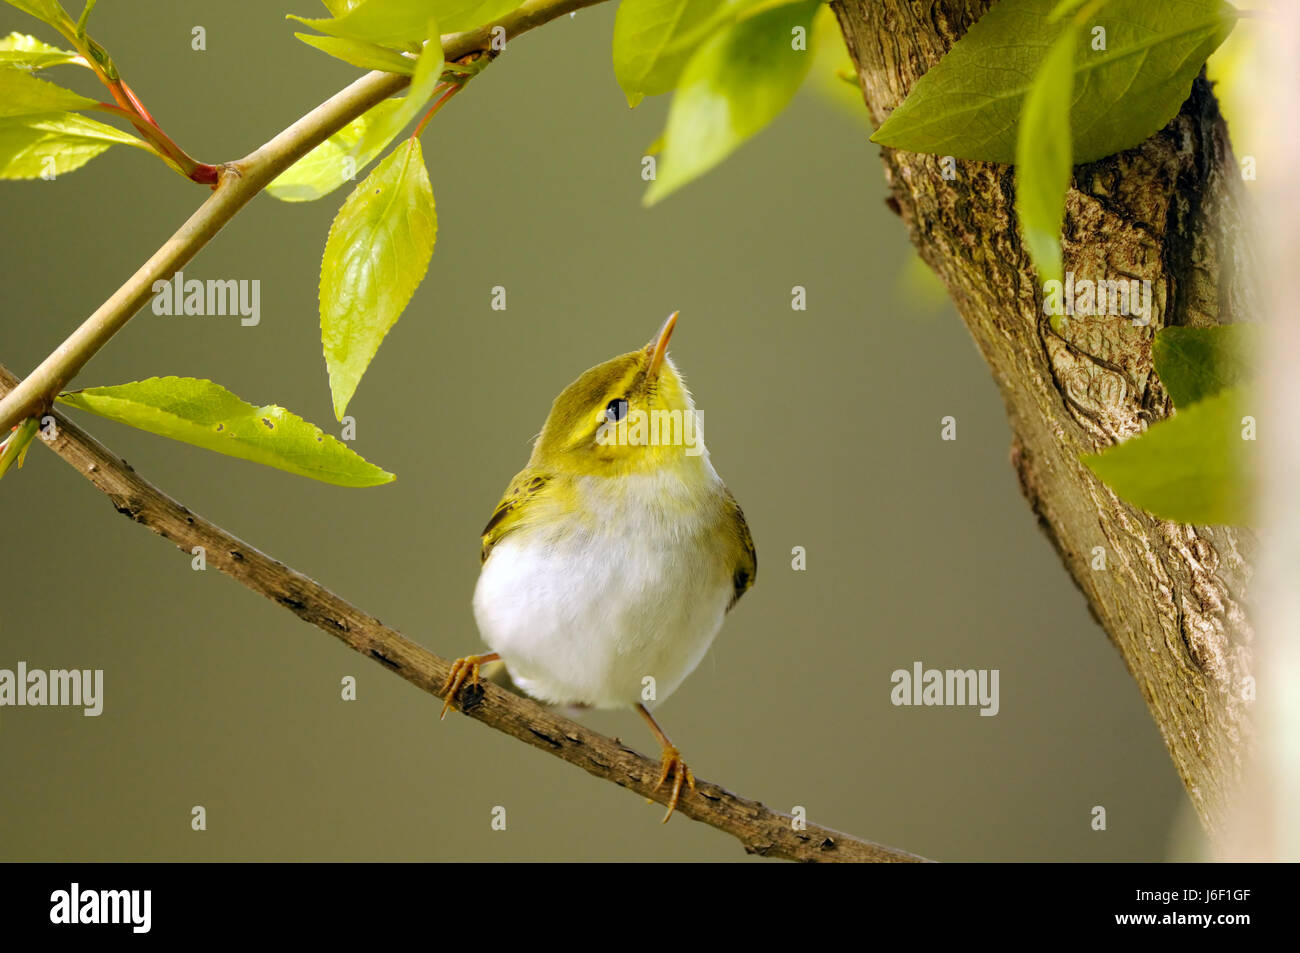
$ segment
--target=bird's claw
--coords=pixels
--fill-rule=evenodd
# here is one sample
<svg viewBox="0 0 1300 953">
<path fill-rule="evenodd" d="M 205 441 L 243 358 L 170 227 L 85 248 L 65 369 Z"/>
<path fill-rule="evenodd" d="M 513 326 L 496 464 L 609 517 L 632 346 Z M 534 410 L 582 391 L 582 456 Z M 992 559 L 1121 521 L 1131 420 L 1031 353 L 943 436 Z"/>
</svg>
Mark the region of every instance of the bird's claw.
<svg viewBox="0 0 1300 953">
<path fill-rule="evenodd" d="M 667 812 L 664 817 L 662 823 L 667 823 L 678 805 L 683 787 L 687 787 L 691 793 L 696 790 L 696 782 L 693 773 L 681 758 L 678 750 L 673 746 L 667 746 L 663 748 L 661 772 L 655 787 L 656 792 L 666 783 L 670 776 L 674 779 Z"/>
<path fill-rule="evenodd" d="M 457 659 L 453 662 L 446 681 L 443 687 L 444 699 L 444 704 L 439 720 L 445 719 L 446 714 L 450 710 L 455 699 L 467 680 L 476 688 L 479 684 L 479 671 L 481 663 L 495 659 L 494 656 L 468 656 Z"/>
</svg>

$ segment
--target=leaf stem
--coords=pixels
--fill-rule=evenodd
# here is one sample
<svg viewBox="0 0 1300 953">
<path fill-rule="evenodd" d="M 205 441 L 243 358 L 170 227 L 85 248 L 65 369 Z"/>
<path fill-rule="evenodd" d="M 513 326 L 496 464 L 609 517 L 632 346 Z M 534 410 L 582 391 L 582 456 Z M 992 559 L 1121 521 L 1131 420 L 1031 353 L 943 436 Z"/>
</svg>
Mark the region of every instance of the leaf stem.
<svg viewBox="0 0 1300 953">
<path fill-rule="evenodd" d="M 122 90 L 130 102 L 133 109 L 150 124 L 156 127 L 159 125 L 133 91 L 124 80 L 119 80 L 120 85 Z"/>
<path fill-rule="evenodd" d="M 440 84 L 433 92 L 446 88 L 446 92 L 434 103 L 417 125 L 410 138 L 418 138 L 430 120 L 440 109 L 446 103 L 458 92 L 464 88 L 465 82 L 459 82 L 448 84 Z"/>
<path fill-rule="evenodd" d="M 164 160 L 179 172 L 197 183 L 215 185 L 217 180 L 217 171 L 215 166 L 195 160 L 170 137 L 160 127 L 127 84 L 119 78 L 113 79 L 100 76 L 122 109 L 122 114 L 150 143 Z"/>
<path fill-rule="evenodd" d="M 83 10 L 75 26 L 75 32 L 78 37 L 85 37 L 86 25 L 89 16 L 96 4 L 98 0 L 86 0 Z"/>
</svg>

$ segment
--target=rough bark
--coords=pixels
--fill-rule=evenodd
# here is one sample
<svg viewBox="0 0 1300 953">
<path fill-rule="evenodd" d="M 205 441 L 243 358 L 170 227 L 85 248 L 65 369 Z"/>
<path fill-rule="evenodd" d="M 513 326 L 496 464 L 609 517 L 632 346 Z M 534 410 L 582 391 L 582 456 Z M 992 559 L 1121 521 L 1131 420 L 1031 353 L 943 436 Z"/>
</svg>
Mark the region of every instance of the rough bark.
<svg viewBox="0 0 1300 953">
<path fill-rule="evenodd" d="M 1081 464 L 1078 458 L 1136 434 L 1173 411 L 1153 368 L 1150 347 L 1156 329 L 1172 325 L 1201 326 L 1251 319 L 1244 217 L 1236 162 L 1210 84 L 1201 76 L 1178 116 L 1138 148 L 1075 168 L 1063 240 L 1065 269 L 1094 280 L 1132 278 L 1152 281 L 1152 321 L 1142 329 L 1121 316 L 1072 319 L 1056 332 L 1042 311 L 1042 293 L 1015 224 L 1013 171 L 1009 166 L 958 160 L 956 180 L 943 179 L 939 157 L 883 149 L 882 160 L 894 208 L 926 263 L 941 277 L 1001 390 L 1014 436 L 1010 456 L 1026 498 L 1097 619 L 1117 647 L 1150 709 L 1203 824 L 1212 836 L 1218 835 L 1249 744 L 1252 628 L 1243 604 L 1255 543 L 1249 531 L 1164 522 L 1122 502 Z M 853 58 L 870 115 L 876 126 L 901 103 L 912 86 L 990 5 L 992 0 L 837 0 L 832 4 Z M 1093 570 L 1094 547 L 1104 547 L 1105 570 Z"/>
</svg>

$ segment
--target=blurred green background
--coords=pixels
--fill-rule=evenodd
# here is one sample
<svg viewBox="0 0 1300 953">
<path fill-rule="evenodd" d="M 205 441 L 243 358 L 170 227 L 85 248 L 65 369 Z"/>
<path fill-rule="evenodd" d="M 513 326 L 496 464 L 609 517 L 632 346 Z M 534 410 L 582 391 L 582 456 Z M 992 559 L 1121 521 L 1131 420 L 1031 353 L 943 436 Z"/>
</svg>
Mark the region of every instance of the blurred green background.
<svg viewBox="0 0 1300 953">
<path fill-rule="evenodd" d="M 645 212 L 639 158 L 663 125 L 665 97 L 628 111 L 610 66 L 612 4 L 557 21 L 519 39 L 432 123 L 422 138 L 438 205 L 440 237 L 430 271 L 352 401 L 361 454 L 399 475 L 395 484 L 362 491 L 326 486 L 86 417 L 78 419 L 146 476 L 189 506 L 449 658 L 480 649 L 469 604 L 478 569 L 478 534 L 560 389 L 587 367 L 645 342 L 670 310 L 683 311 L 672 349 L 705 414 L 714 463 L 744 507 L 759 550 L 760 576 L 695 674 L 657 713 L 697 774 L 787 811 L 802 804 L 813 821 L 942 860 L 1134 860 L 1166 858 L 1184 794 L 1137 691 L 1020 497 L 1008 457 L 1009 433 L 996 389 L 954 311 L 913 279 L 905 230 L 886 208 L 877 150 L 853 111 L 811 83 L 784 116 L 712 175 Z M 106 703 L 99 719 L 72 709 L 0 708 L 0 857 L 11 860 L 733 860 L 744 856 L 733 839 L 680 817 L 661 827 L 662 809 L 459 716 L 438 723 L 439 702 L 215 571 L 192 572 L 188 556 L 123 517 L 73 470 L 39 446 L 4 484 L 0 666 L 104 668 Z M 262 322 L 139 314 L 75 381 L 85 387 L 169 374 L 211 377 L 253 403 L 276 402 L 334 431 L 315 306 L 319 257 L 343 189 L 315 204 L 288 205 L 260 196 L 186 269 L 187 277 L 260 279 Z M 91 27 L 169 134 L 201 160 L 241 157 L 358 74 L 296 41 L 283 12 L 318 15 L 318 4 L 103 3 Z M 0 362 L 24 375 L 151 254 L 205 196 L 141 152 L 119 148 L 55 182 L 0 183 L 4 287 Z M 1002 710 L 892 707 L 890 673 L 919 659 L 931 668 L 999 668 Z M 585 721 L 652 754 L 654 743 L 634 713 L 600 712 Z M 0 30 L 52 33 L 5 5 Z M 93 95 L 93 79 L 67 66 L 51 77 Z M 938 439 L 943 415 L 958 419 L 956 442 Z M 807 287 L 808 310 L 791 311 L 791 286 Z M 191 806 L 207 808 L 208 830 L 190 830 Z M 1108 831 L 1090 829 L 1092 806 L 1107 807 Z M 508 310 L 490 309 L 492 286 L 507 288 Z M 340 700 L 345 675 L 358 678 L 358 700 Z M 793 546 L 807 547 L 807 571 L 791 570 Z M 507 807 L 507 831 L 490 829 L 495 805 Z M 207 51 L 191 50 L 192 27 L 206 28 Z"/>
</svg>

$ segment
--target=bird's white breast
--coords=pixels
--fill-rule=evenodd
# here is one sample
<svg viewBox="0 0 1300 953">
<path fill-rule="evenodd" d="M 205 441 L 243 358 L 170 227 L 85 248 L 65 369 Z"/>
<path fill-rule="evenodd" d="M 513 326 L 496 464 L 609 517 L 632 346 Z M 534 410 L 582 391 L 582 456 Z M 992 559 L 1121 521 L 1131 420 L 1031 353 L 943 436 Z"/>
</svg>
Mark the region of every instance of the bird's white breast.
<svg viewBox="0 0 1300 953">
<path fill-rule="evenodd" d="M 700 662 L 719 629 L 733 594 L 732 571 L 719 544 L 712 520 L 716 507 L 681 498 L 686 489 L 670 473 L 616 478 L 586 477 L 576 483 L 583 516 L 548 526 L 525 526 L 508 534 L 495 545 L 482 569 L 472 605 L 484 642 L 501 655 L 516 683 L 530 695 L 551 703 L 617 708 L 663 701 Z M 717 495 L 726 492 L 713 473 Z M 646 685 L 653 684 L 653 698 L 646 698 Z"/>
</svg>

